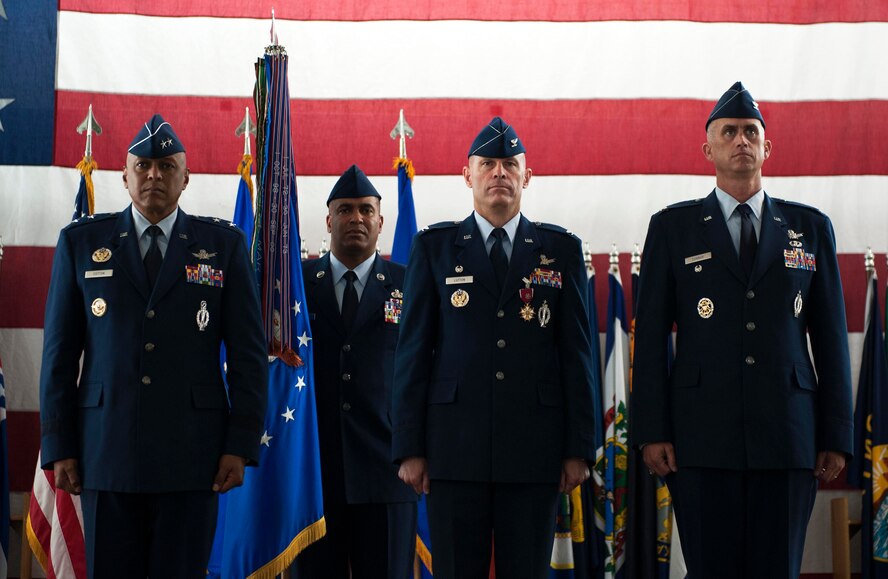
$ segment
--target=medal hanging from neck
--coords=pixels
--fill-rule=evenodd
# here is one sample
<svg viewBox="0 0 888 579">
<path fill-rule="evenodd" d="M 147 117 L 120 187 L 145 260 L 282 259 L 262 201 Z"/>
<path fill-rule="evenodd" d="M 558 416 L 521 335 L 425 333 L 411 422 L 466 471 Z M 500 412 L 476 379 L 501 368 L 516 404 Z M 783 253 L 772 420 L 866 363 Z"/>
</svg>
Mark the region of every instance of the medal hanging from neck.
<svg viewBox="0 0 888 579">
<path fill-rule="evenodd" d="M 525 284 L 525 288 L 519 289 L 519 297 L 524 303 L 519 312 L 520 317 L 525 321 L 530 321 L 534 319 L 535 315 L 534 308 L 530 305 L 533 298 L 534 292 L 533 288 L 531 286 L 531 281 L 527 278 L 522 278 Z"/>
</svg>

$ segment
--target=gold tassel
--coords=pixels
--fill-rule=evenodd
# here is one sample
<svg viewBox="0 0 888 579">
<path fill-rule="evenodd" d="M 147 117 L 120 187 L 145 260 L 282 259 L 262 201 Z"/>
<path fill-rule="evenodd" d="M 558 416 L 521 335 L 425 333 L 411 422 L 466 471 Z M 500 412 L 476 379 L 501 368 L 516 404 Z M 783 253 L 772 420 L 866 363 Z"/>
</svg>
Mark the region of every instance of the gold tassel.
<svg viewBox="0 0 888 579">
<path fill-rule="evenodd" d="M 247 184 L 252 202 L 254 199 L 254 189 L 253 182 L 251 177 L 252 157 L 250 154 L 244 154 L 243 158 L 239 165 L 237 170 L 241 177 Z"/>
<path fill-rule="evenodd" d="M 411 160 L 407 159 L 408 158 L 394 157 L 393 162 L 392 168 L 397 169 L 401 166 L 405 167 L 408 179 L 412 181 L 415 175 L 415 171 Z"/>
<path fill-rule="evenodd" d="M 93 171 L 98 168 L 97 164 L 91 156 L 84 156 L 84 158 L 78 163 L 76 167 L 84 178 L 87 193 L 88 207 L 88 211 L 89 215 L 93 215 L 95 211 L 94 188 L 92 178 L 91 176 Z"/>
<path fill-rule="evenodd" d="M 323 537 L 326 533 L 326 522 L 324 516 L 322 518 L 304 529 L 298 534 L 284 551 L 272 560 L 256 571 L 248 576 L 247 579 L 273 579 L 285 571 L 292 563 L 296 556 L 311 544 Z"/>
<path fill-rule="evenodd" d="M 433 574 L 432 565 L 432 555 L 428 548 L 417 533 L 416 538 L 416 545 L 415 550 L 417 555 L 429 572 Z"/>
<path fill-rule="evenodd" d="M 573 542 L 585 542 L 585 530 L 581 494 L 581 487 L 578 486 L 570 492 L 571 512 L 571 536 Z"/>
</svg>

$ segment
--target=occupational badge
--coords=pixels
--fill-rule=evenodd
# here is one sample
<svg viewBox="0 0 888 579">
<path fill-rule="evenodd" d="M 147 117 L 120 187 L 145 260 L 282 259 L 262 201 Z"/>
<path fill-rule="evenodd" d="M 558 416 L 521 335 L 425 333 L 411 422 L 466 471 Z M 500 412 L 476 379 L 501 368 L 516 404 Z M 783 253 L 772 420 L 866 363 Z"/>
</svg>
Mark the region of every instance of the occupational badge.
<svg viewBox="0 0 888 579">
<path fill-rule="evenodd" d="M 94 316 L 99 317 L 104 316 L 107 310 L 107 304 L 103 298 L 96 298 L 91 305 L 91 310 Z"/>
<path fill-rule="evenodd" d="M 403 298 L 403 294 L 400 290 L 396 289 L 391 293 L 392 298 L 397 299 L 401 299 Z"/>
<path fill-rule="evenodd" d="M 455 272 L 458 273 L 462 273 L 463 271 L 463 266 L 459 265 L 456 265 L 455 268 Z"/>
<path fill-rule="evenodd" d="M 462 289 L 457 289 L 451 296 L 451 303 L 454 307 L 461 308 L 467 305 L 470 298 L 469 293 Z"/>
<path fill-rule="evenodd" d="M 711 299 L 703 297 L 705 298 L 700 299 L 697 305 L 698 314 L 699 314 L 701 318 L 706 319 L 710 318 L 714 312 L 714 304 Z"/>
<path fill-rule="evenodd" d="M 541 328 L 545 328 L 549 322 L 551 318 L 551 312 L 546 300 L 545 299 L 538 312 L 538 319 Z"/>
<path fill-rule="evenodd" d="M 540 257 L 540 265 L 549 265 L 555 262 L 557 260 L 554 258 L 547 258 L 546 254 L 541 254 Z"/>
<path fill-rule="evenodd" d="M 196 315 L 196 321 L 199 331 L 204 331 L 208 325 L 210 317 L 210 315 L 207 309 L 207 301 L 200 301 L 200 308 Z"/>
<path fill-rule="evenodd" d="M 788 236 L 790 240 L 796 240 L 802 238 L 804 234 L 802 233 L 798 233 L 791 229 L 787 231 Z"/>
<path fill-rule="evenodd" d="M 702 266 L 698 264 L 694 267 L 694 271 L 698 273 L 702 271 Z"/>
<path fill-rule="evenodd" d="M 110 258 L 112 254 L 110 250 L 106 248 L 101 248 L 92 253 L 92 259 L 94 262 L 101 263 L 107 262 Z"/>
<path fill-rule="evenodd" d="M 789 243 L 790 246 L 795 248 L 799 248 L 802 247 L 802 242 L 800 242 L 796 240 L 790 240 Z"/>
<path fill-rule="evenodd" d="M 204 249 L 200 249 L 197 253 L 191 253 L 194 257 L 200 260 L 206 260 L 214 257 L 218 254 L 217 252 L 209 253 Z"/>
<path fill-rule="evenodd" d="M 799 317 L 802 311 L 803 307 L 803 301 L 800 289 L 797 295 L 794 300 L 794 317 L 797 318 Z"/>
</svg>

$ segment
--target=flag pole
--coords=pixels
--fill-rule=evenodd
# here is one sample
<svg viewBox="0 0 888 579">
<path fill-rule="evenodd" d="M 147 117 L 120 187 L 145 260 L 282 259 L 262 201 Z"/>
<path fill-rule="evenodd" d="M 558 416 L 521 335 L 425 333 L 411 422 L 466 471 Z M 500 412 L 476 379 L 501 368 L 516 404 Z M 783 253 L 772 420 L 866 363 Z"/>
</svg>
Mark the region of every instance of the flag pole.
<svg viewBox="0 0 888 579">
<path fill-rule="evenodd" d="M 865 263 L 865 267 L 867 274 L 871 273 L 875 271 L 875 256 L 873 252 L 871 247 L 868 247 L 864 257 Z"/>
<path fill-rule="evenodd" d="M 610 267 L 609 269 L 610 273 L 617 274 L 619 273 L 619 255 L 616 244 L 614 242 L 612 245 L 612 249 L 609 255 L 609 263 Z"/>
<path fill-rule="evenodd" d="M 640 251 L 639 244 L 635 243 L 634 250 L 631 255 L 631 273 L 635 275 L 639 275 L 640 273 L 641 254 Z"/>
<path fill-rule="evenodd" d="M 584 250 L 583 252 L 586 269 L 589 276 L 595 275 L 595 269 L 593 265 L 592 257 L 591 244 L 590 242 L 584 242 Z"/>
</svg>

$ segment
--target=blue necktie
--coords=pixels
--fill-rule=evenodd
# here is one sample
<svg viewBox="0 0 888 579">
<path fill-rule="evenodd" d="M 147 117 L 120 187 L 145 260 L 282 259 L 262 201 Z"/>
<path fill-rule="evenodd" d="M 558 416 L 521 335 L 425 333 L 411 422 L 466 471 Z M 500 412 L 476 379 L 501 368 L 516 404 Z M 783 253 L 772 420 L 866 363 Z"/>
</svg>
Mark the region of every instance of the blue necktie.
<svg viewBox="0 0 888 579">
<path fill-rule="evenodd" d="M 163 234 L 160 227 L 156 225 L 152 225 L 146 230 L 151 238 L 151 243 L 143 259 L 143 262 L 149 282 L 149 287 L 153 289 L 159 273 L 163 259 L 158 243 L 158 236 Z"/>
<path fill-rule="evenodd" d="M 357 292 L 354 284 L 357 279 L 356 272 L 349 270 L 343 275 L 346 280 L 346 285 L 343 296 L 341 311 L 341 317 L 347 331 L 351 330 L 357 311 L 359 303 Z"/>
<path fill-rule="evenodd" d="M 752 219 L 752 209 L 746 204 L 741 204 L 737 206 L 736 211 L 740 213 L 741 219 L 741 228 L 739 248 L 739 257 L 740 263 L 747 277 L 750 277 L 755 259 L 757 247 L 757 239 Z"/>
<path fill-rule="evenodd" d="M 500 289 L 502 291 L 508 269 L 508 260 L 503 245 L 503 240 L 506 235 L 504 228 L 496 228 L 491 232 L 495 240 L 490 252 L 490 259 L 492 263 L 494 271 Z"/>
</svg>

